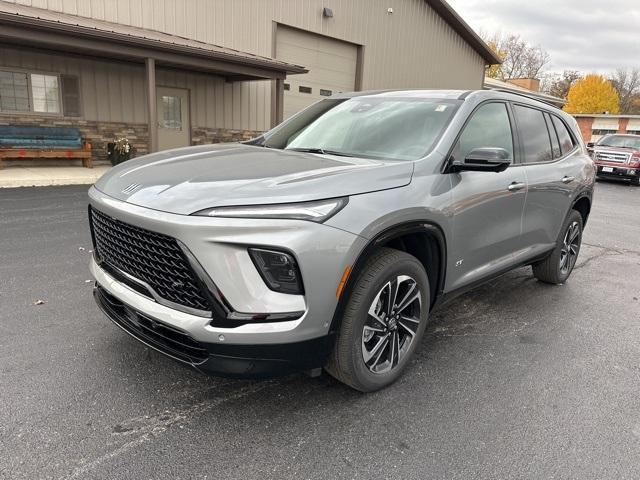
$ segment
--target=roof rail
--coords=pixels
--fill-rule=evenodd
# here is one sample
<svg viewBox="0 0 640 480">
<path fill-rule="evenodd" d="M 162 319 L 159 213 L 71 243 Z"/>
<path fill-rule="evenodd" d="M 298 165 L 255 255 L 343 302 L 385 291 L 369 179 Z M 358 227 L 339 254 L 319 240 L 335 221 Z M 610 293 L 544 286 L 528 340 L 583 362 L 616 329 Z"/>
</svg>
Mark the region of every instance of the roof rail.
<svg viewBox="0 0 640 480">
<path fill-rule="evenodd" d="M 553 103 L 550 99 L 548 99 L 546 94 L 538 94 L 535 92 L 528 93 L 526 92 L 522 92 L 505 88 L 495 87 L 485 87 L 489 90 L 493 90 L 499 92 L 513 94 L 545 103 L 554 107 L 558 109 L 557 105 Z"/>
</svg>

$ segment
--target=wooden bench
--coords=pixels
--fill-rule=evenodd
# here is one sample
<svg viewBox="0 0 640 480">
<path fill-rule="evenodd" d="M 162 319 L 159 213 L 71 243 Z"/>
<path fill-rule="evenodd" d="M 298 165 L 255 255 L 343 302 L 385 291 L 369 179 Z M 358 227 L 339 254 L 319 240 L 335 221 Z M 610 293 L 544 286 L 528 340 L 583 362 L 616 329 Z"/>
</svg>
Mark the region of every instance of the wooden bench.
<svg viewBox="0 0 640 480">
<path fill-rule="evenodd" d="M 3 159 L 42 158 L 40 159 L 56 158 L 82 159 L 82 165 L 87 168 L 92 168 L 91 144 L 83 141 L 79 130 L 74 128 L 60 127 L 5 126 L 0 126 L 0 169 L 3 169 Z"/>
</svg>

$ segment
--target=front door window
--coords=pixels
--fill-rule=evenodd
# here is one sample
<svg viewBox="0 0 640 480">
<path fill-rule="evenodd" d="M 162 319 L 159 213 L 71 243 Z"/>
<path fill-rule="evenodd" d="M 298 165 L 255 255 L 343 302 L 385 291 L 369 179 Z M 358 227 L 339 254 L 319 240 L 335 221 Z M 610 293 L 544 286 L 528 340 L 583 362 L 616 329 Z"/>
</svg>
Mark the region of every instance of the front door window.
<svg viewBox="0 0 640 480">
<path fill-rule="evenodd" d="M 163 95 L 162 97 L 163 128 L 174 130 L 182 130 L 182 113 L 181 98 L 178 96 Z"/>
</svg>

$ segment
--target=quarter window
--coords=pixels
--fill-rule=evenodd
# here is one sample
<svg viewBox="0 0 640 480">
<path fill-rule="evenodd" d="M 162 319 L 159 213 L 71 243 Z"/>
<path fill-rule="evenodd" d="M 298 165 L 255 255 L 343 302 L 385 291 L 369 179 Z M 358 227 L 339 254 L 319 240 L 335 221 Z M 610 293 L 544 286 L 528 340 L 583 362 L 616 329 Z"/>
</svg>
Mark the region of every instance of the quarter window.
<svg viewBox="0 0 640 480">
<path fill-rule="evenodd" d="M 523 147 L 524 163 L 530 163 L 550 161 L 553 157 L 549 132 L 542 111 L 535 109 L 518 105 L 514 105 L 514 110 Z"/>
<path fill-rule="evenodd" d="M 576 146 L 567 128 L 563 122 L 559 118 L 554 115 L 552 118 L 559 138 L 562 154 L 564 155 L 571 151 Z"/>
<path fill-rule="evenodd" d="M 513 139 L 510 121 L 505 103 L 489 103 L 478 108 L 466 125 L 454 149 L 453 156 L 455 160 L 462 161 L 473 149 L 480 148 L 504 148 L 513 160 Z"/>
<path fill-rule="evenodd" d="M 549 114 L 545 112 L 544 116 L 547 124 L 552 146 L 553 158 L 556 159 L 561 157 L 562 153 L 560 147 L 559 140 L 556 131 Z"/>
</svg>

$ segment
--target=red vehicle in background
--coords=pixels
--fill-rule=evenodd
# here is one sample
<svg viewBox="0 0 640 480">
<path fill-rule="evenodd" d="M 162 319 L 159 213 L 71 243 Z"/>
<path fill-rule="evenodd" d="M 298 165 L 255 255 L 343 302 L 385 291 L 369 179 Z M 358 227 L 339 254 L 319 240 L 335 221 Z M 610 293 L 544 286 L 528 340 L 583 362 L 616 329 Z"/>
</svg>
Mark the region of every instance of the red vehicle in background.
<svg viewBox="0 0 640 480">
<path fill-rule="evenodd" d="M 640 186 L 640 135 L 624 134 L 611 134 L 603 137 L 595 143 L 588 143 L 587 147 L 597 167 L 597 177 L 630 180 L 632 185 L 636 186 Z"/>
</svg>

